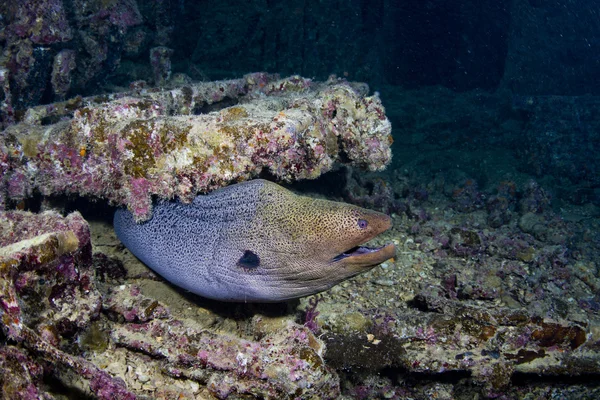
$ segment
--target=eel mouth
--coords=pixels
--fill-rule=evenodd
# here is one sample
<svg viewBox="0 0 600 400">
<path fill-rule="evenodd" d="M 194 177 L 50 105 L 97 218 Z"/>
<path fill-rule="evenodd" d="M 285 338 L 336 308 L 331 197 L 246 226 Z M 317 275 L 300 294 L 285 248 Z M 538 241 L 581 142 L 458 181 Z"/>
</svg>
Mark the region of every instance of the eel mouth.
<svg viewBox="0 0 600 400">
<path fill-rule="evenodd" d="M 350 265 L 354 267 L 372 267 L 396 256 L 396 247 L 393 243 L 389 243 L 379 247 L 356 246 L 336 256 L 332 260 L 332 262 L 341 262 L 346 265 Z"/>
</svg>

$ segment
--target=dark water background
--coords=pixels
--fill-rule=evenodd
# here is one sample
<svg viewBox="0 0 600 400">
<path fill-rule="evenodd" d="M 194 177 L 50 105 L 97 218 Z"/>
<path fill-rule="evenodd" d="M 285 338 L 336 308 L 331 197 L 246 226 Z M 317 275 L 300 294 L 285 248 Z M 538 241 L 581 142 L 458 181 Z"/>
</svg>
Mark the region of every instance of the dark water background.
<svg viewBox="0 0 600 400">
<path fill-rule="evenodd" d="M 131 82 L 142 80 L 154 85 L 150 50 L 163 45 L 171 54 L 172 76 L 180 72 L 199 82 L 239 77 L 250 72 L 263 71 L 325 80 L 332 74 L 349 80 L 365 82 L 380 95 L 393 128 L 393 161 L 385 172 L 375 175 L 347 169 L 334 171 L 313 182 L 301 183 L 297 187 L 394 214 L 399 222 L 391 236 L 407 238 L 416 245 L 407 249 L 427 255 L 432 261 L 431 280 L 458 299 L 489 304 L 496 300 L 527 308 L 531 315 L 573 321 L 586 329 L 599 326 L 600 302 L 600 156 L 600 0 L 294 0 L 290 1 L 176 0 L 28 0 L 22 9 L 7 0 L 0 0 L 0 66 L 10 73 L 9 91 L 0 92 L 0 103 L 10 98 L 14 112 L 0 105 L 0 127 L 16 122 L 28 107 L 55 102 L 78 95 L 87 96 L 128 89 Z M 51 80 L 53 58 L 61 51 L 72 50 L 76 61 L 68 87 L 60 94 Z M 572 381 L 562 375 L 559 384 L 583 384 L 582 394 L 592 387 L 598 392 L 598 340 L 587 369 Z M 47 27 L 31 28 L 31 16 L 56 4 L 64 5 L 66 22 L 46 17 Z M 467 269 L 494 277 L 490 282 L 459 281 Z M 544 388 L 553 386 L 552 377 L 538 380 L 537 373 L 520 377 Z M 528 273 L 509 271 L 507 265 L 528 265 Z M 512 397 L 519 398 L 530 389 L 517 378 L 512 381 L 526 388 Z M 360 380 L 340 366 L 340 375 L 348 373 L 348 381 Z M 93 203 L 87 206 L 97 210 L 102 206 Z M 340 360 L 347 352 L 340 346 Z"/>
</svg>

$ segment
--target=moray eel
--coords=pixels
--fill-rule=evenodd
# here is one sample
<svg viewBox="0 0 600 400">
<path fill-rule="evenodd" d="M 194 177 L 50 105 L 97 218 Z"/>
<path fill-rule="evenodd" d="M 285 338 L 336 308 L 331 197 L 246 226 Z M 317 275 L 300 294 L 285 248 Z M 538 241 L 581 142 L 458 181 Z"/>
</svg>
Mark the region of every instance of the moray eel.
<svg viewBox="0 0 600 400">
<path fill-rule="evenodd" d="M 176 202 L 161 202 L 154 209 L 151 219 L 141 224 L 136 223 L 131 213 L 123 209 L 117 210 L 114 217 L 114 228 L 119 239 L 139 259 L 170 282 L 201 296 L 223 301 L 276 302 L 310 295 L 330 288 L 343 280 L 370 269 L 395 255 L 396 247 L 391 243 L 377 249 L 359 246 L 391 227 L 391 219 L 387 215 L 348 204 L 300 196 L 274 183 L 259 179 L 236 184 L 195 198 L 191 204 Z"/>
</svg>

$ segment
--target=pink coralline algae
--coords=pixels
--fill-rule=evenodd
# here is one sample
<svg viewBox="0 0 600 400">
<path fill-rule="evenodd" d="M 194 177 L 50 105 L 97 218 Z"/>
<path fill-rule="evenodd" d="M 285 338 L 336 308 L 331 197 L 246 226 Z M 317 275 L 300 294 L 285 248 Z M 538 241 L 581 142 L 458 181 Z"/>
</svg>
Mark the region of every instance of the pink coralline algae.
<svg viewBox="0 0 600 400">
<path fill-rule="evenodd" d="M 24 0 L 19 2 L 14 22 L 9 26 L 9 30 L 15 33 L 19 38 L 29 38 L 33 43 L 45 45 L 72 40 L 72 31 L 67 21 L 66 12 L 64 8 L 62 0 Z"/>
<path fill-rule="evenodd" d="M 196 321 L 175 319 L 159 302 L 138 294 L 132 297 L 130 288 L 126 286 L 114 289 L 104 305 L 107 311 L 121 315 L 130 323 L 115 325 L 111 333 L 111 340 L 118 345 L 150 356 L 160 361 L 161 370 L 174 378 L 198 380 L 206 384 L 208 391 L 218 398 L 226 398 L 231 395 L 258 394 L 271 398 L 308 398 L 315 396 L 322 398 L 337 398 L 339 394 L 339 381 L 334 371 L 326 366 L 322 354 L 324 344 L 307 329 L 291 322 L 278 332 L 265 335 L 261 340 L 253 341 L 214 333 L 202 328 Z"/>
<path fill-rule="evenodd" d="M 340 394 L 339 379 L 334 370 L 326 365 L 323 357 L 324 344 L 305 327 L 289 321 L 278 330 L 267 332 L 252 340 L 210 330 L 197 320 L 174 317 L 169 309 L 156 299 L 143 295 L 139 287 L 129 284 L 115 285 L 114 275 L 107 271 L 115 268 L 105 256 L 92 256 L 89 226 L 77 212 L 64 217 L 52 212 L 37 214 L 18 211 L 0 212 L 0 326 L 4 340 L 0 345 L 0 398 L 38 399 L 51 398 L 53 389 L 45 386 L 44 382 L 51 378 L 68 387 L 74 386 L 91 398 L 118 400 L 132 400 L 140 396 L 156 398 L 195 398 L 189 388 L 197 393 L 201 385 L 204 394 L 220 398 L 249 395 L 265 398 L 338 398 Z M 94 268 L 100 269 L 101 278 L 97 278 Z M 152 380 L 146 388 L 140 384 Z M 169 387 L 159 382 L 172 382 Z"/>
<path fill-rule="evenodd" d="M 0 383 L 7 398 L 34 399 L 38 399 L 43 398 L 38 387 L 43 380 L 43 368 L 40 363 L 37 363 L 29 359 L 23 350 L 13 346 L 8 346 L 4 347 L 0 347 L 0 369 L 2 373 L 0 377 Z M 7 379 L 3 378 L 10 377 Z"/>
<path fill-rule="evenodd" d="M 101 11 L 108 15 L 110 22 L 121 29 L 125 29 L 128 27 L 134 26 L 142 23 L 142 17 L 135 0 L 116 0 L 118 1 L 106 2 L 101 2 L 101 3 L 109 4 L 106 8 Z"/>
<path fill-rule="evenodd" d="M 90 195 L 110 200 L 113 204 L 126 205 L 140 221 L 150 216 L 152 195 L 169 200 L 176 197 L 189 202 L 196 194 L 257 176 L 263 169 L 283 181 L 315 178 L 331 169 L 343 152 L 349 164 L 373 171 L 384 169 L 391 159 L 391 126 L 377 95 L 367 96 L 368 87 L 332 78 L 323 84 L 296 76 L 284 79 L 256 72 L 241 79 L 185 85 L 168 90 L 143 89 L 97 98 L 78 99 L 30 109 L 22 122 L 6 129 L 0 141 L 9 165 L 1 183 L 4 188 L 0 196 L 19 200 L 36 189 L 45 195 L 60 194 Z M 218 107 L 224 99 L 237 100 L 236 106 Z M 52 125 L 41 122 L 59 120 Z M 210 106 L 214 111 L 204 113 Z"/>
<path fill-rule="evenodd" d="M 120 382 L 87 360 L 61 350 L 61 341 L 88 327 L 91 321 L 98 318 L 101 308 L 101 296 L 93 281 L 91 245 L 88 223 L 77 213 L 63 217 L 51 211 L 37 215 L 25 212 L 0 212 L 0 327 L 9 343 L 20 344 L 19 348 L 12 345 L 0 344 L 0 363 L 3 373 L 0 377 L 0 397 L 7 398 L 36 399 L 52 397 L 42 389 L 42 378 L 47 374 L 56 374 L 62 367 L 72 371 L 89 381 L 89 390 L 100 399 L 135 399 L 134 395 Z M 10 379 L 4 380 L 7 375 Z"/>
<path fill-rule="evenodd" d="M 67 2 L 63 0 L 24 0 L 15 2 L 2 2 L 8 4 L 2 8 L 2 21 L 0 35 L 3 45 L 3 59 L 0 64 L 0 122 L 3 127 L 15 122 L 15 116 L 25 112 L 27 108 L 48 101 L 62 101 L 74 92 L 85 91 L 87 85 L 99 83 L 119 67 L 122 54 L 139 55 L 148 50 L 148 43 L 142 44 L 138 27 L 143 21 L 136 0 L 74 0 Z"/>
</svg>

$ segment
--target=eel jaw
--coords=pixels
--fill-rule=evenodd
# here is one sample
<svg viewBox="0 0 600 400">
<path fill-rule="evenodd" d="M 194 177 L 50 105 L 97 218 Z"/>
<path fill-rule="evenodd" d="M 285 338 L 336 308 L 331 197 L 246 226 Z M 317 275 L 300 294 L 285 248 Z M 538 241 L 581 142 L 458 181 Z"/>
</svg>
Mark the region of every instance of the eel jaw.
<svg viewBox="0 0 600 400">
<path fill-rule="evenodd" d="M 350 267 L 358 273 L 369 269 L 391 258 L 395 257 L 396 253 L 396 247 L 393 243 L 389 243 L 381 247 L 373 248 L 362 246 L 358 246 L 348 250 L 338 255 L 330 261 L 334 263 L 339 263 L 346 267 Z"/>
</svg>

